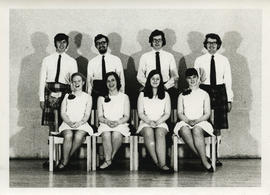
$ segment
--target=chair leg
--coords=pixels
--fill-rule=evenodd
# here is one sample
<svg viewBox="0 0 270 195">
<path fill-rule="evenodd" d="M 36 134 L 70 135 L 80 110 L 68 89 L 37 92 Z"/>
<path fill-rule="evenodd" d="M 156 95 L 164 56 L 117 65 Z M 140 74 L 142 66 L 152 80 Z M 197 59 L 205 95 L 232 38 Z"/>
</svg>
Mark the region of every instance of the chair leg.
<svg viewBox="0 0 270 195">
<path fill-rule="evenodd" d="M 87 147 L 87 171 L 88 173 L 91 169 L 91 137 L 89 136 L 86 137 Z"/>
<path fill-rule="evenodd" d="M 138 169 L 138 136 L 134 136 L 133 138 L 134 150 L 134 170 L 137 171 Z"/>
<path fill-rule="evenodd" d="M 133 155 L 134 152 L 134 148 L 133 150 L 134 145 L 133 140 L 133 136 L 131 136 L 129 137 L 130 149 L 130 171 L 133 171 L 134 167 L 134 153 Z"/>
<path fill-rule="evenodd" d="M 95 171 L 96 171 L 96 136 L 92 136 L 92 170 Z"/>
<path fill-rule="evenodd" d="M 211 158 L 212 162 L 212 166 L 215 172 L 216 168 L 216 136 L 212 136 L 211 139 L 212 149 L 211 153 L 212 153 L 211 157 L 212 155 L 212 160 Z"/>
<path fill-rule="evenodd" d="M 178 137 L 174 135 L 173 138 L 173 154 L 174 164 L 173 168 L 174 166 L 174 171 L 177 172 L 178 170 L 178 146 L 177 141 L 178 143 Z"/>
<path fill-rule="evenodd" d="M 206 156 L 209 157 L 211 156 L 210 152 L 211 150 L 210 149 L 211 141 L 211 137 L 207 137 L 205 138 L 206 142 Z"/>
<path fill-rule="evenodd" d="M 53 164 L 54 150 L 54 138 L 53 136 L 49 136 L 49 171 L 51 171 L 52 173 L 53 169 Z"/>
</svg>

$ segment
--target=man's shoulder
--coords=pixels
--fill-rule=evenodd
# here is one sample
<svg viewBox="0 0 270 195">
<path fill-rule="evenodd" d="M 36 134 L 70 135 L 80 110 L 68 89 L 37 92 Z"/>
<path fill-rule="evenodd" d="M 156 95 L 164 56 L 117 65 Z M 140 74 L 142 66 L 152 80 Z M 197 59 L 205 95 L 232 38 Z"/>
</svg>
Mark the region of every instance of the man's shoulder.
<svg viewBox="0 0 270 195">
<path fill-rule="evenodd" d="M 42 59 L 45 60 L 43 61 L 49 60 L 56 57 L 57 53 L 53 53 L 49 55 L 48 55 Z"/>
<path fill-rule="evenodd" d="M 153 55 L 153 51 L 149 51 L 144 53 L 141 55 L 141 58 L 149 57 L 149 56 Z"/>
</svg>

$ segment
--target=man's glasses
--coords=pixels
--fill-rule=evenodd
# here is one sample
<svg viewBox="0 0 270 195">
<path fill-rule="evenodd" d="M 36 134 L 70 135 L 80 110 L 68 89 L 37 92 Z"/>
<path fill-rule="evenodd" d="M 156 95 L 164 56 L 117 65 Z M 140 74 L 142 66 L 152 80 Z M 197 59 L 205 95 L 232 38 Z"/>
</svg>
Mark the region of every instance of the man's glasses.
<svg viewBox="0 0 270 195">
<path fill-rule="evenodd" d="M 207 42 L 208 45 L 217 45 L 217 42 Z"/>
<path fill-rule="evenodd" d="M 156 43 L 162 42 L 162 39 L 153 39 L 153 42 Z"/>
<path fill-rule="evenodd" d="M 96 42 L 96 45 L 104 45 L 108 43 L 105 41 L 101 41 L 103 42 Z"/>
</svg>

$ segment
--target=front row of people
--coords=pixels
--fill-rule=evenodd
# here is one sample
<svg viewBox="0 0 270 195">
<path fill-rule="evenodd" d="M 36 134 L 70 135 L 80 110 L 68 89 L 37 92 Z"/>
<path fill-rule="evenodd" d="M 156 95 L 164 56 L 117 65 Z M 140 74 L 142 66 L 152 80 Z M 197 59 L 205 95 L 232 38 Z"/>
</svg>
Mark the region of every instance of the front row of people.
<svg viewBox="0 0 270 195">
<path fill-rule="evenodd" d="M 144 88 L 138 98 L 138 114 L 140 121 L 137 133 L 144 137 L 145 145 L 157 169 L 163 172 L 171 172 L 172 170 L 166 163 L 166 134 L 170 131 L 166 122 L 170 118 L 171 106 L 171 102 L 169 94 L 165 91 L 161 73 L 157 70 L 152 70 L 149 74 Z M 196 69 L 192 68 L 186 70 L 186 78 L 189 88 L 178 96 L 178 116 L 180 120 L 175 126 L 174 131 L 175 134 L 182 137 L 185 142 L 190 148 L 201 160 L 202 164 L 207 171 L 213 172 L 213 168 L 209 160 L 206 156 L 204 138 L 205 134 L 213 135 L 213 129 L 208 120 L 210 116 L 210 103 L 209 96 L 206 92 L 199 88 L 199 77 Z M 98 98 L 97 107 L 99 122 L 98 132 L 95 134 L 102 136 L 105 160 L 99 168 L 104 170 L 111 166 L 115 156 L 122 143 L 122 137 L 130 135 L 128 123 L 130 112 L 130 104 L 128 96 L 119 91 L 121 87 L 120 80 L 117 74 L 113 72 L 108 72 L 105 77 L 106 89 L 105 95 Z M 92 107 L 92 101 L 90 96 L 81 90 L 86 81 L 80 73 L 74 73 L 71 78 L 71 86 L 72 92 L 65 95 L 64 99 L 61 106 L 61 114 L 63 122 L 59 128 L 59 133 L 63 135 L 64 139 L 63 148 L 63 157 L 57 166 L 56 171 L 66 170 L 71 157 L 81 144 L 86 134 L 93 135 L 93 130 L 87 122 L 89 118 Z"/>
</svg>

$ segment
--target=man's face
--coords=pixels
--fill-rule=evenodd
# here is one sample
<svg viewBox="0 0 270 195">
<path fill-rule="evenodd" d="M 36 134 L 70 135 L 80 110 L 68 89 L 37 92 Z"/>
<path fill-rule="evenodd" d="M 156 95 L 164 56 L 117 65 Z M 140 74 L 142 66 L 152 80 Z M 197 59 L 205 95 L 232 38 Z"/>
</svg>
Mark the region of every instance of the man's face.
<svg viewBox="0 0 270 195">
<path fill-rule="evenodd" d="M 56 50 L 58 53 L 62 53 L 65 52 L 66 49 L 68 45 L 66 40 L 62 40 L 60 41 L 56 41 Z"/>
<path fill-rule="evenodd" d="M 152 42 L 152 46 L 154 50 L 160 50 L 163 46 L 162 36 L 160 35 L 156 36 L 154 36 Z"/>
<path fill-rule="evenodd" d="M 102 39 L 97 40 L 95 44 L 96 47 L 100 54 L 105 54 L 107 52 L 108 44 L 109 43 L 107 43 L 105 38 L 100 38 Z"/>
<path fill-rule="evenodd" d="M 218 49 L 217 48 L 217 40 L 216 39 L 208 38 L 207 41 L 206 45 L 207 51 L 211 54 L 215 54 Z"/>
</svg>

